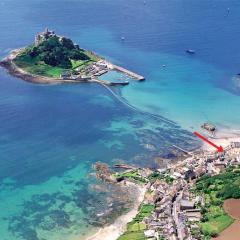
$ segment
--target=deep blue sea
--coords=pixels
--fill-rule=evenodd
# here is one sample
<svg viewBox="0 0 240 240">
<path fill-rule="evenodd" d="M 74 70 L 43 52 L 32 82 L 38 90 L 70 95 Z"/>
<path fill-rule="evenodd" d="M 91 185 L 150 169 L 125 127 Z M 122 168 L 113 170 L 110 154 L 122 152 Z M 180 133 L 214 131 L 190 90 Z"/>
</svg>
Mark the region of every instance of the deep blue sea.
<svg viewBox="0 0 240 240">
<path fill-rule="evenodd" d="M 239 129 L 240 119 L 240 80 L 234 76 L 240 72 L 240 14 L 240 2 L 236 0 L 147 0 L 145 5 L 142 0 L 23 0 L 0 0 L 0 58 L 6 57 L 11 50 L 28 45 L 34 40 L 34 35 L 46 27 L 55 30 L 58 34 L 70 37 L 83 48 L 93 50 L 113 62 L 145 76 L 146 82 L 131 81 L 127 87 L 111 89 L 119 96 L 117 98 L 107 89 L 99 85 L 91 84 L 67 85 L 39 85 L 28 83 L 10 76 L 4 69 L 0 68 L 0 240 L 78 240 L 95 231 L 100 224 L 96 223 L 96 214 L 112 207 L 113 213 L 106 222 L 115 217 L 126 207 L 116 195 L 120 192 L 116 188 L 103 185 L 92 176 L 92 166 L 97 160 L 111 164 L 119 162 L 155 167 L 159 156 L 165 158 L 173 156 L 172 143 L 188 149 L 194 149 L 199 143 L 193 136 L 192 129 L 197 130 L 203 122 L 210 121 L 220 127 L 230 129 Z M 121 76 L 111 73 L 101 78 L 117 80 Z M 184 52 L 189 48 L 194 49 L 197 54 L 189 55 Z M 125 36 L 125 41 L 121 41 L 121 36 Z"/>
</svg>

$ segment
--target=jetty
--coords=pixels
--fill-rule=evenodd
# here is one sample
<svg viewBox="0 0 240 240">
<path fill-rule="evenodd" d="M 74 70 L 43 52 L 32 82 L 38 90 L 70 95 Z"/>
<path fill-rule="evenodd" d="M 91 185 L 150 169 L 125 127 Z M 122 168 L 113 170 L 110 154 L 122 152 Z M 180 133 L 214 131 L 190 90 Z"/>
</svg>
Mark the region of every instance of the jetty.
<svg viewBox="0 0 240 240">
<path fill-rule="evenodd" d="M 192 155 L 193 154 L 184 149 L 180 147 L 173 144 L 172 146 L 177 149 L 183 152 L 188 155 Z"/>
<path fill-rule="evenodd" d="M 128 81 L 118 82 L 112 82 L 96 78 L 94 78 L 89 81 L 87 82 L 94 82 L 102 84 L 109 86 L 118 86 L 116 85 L 124 86 L 129 84 L 129 83 Z"/>
<path fill-rule="evenodd" d="M 116 164 L 115 163 L 114 168 L 118 168 L 127 169 L 136 170 L 137 168 L 136 167 L 125 164 Z"/>
<path fill-rule="evenodd" d="M 145 80 L 145 77 L 133 72 L 122 67 L 117 65 L 111 64 L 113 69 L 120 72 L 124 73 L 129 76 L 137 80 L 137 81 L 141 81 Z"/>
<path fill-rule="evenodd" d="M 122 82 L 109 82 L 109 85 L 112 86 L 118 86 L 116 85 L 124 86 L 129 84 L 129 81 L 124 81 Z"/>
</svg>

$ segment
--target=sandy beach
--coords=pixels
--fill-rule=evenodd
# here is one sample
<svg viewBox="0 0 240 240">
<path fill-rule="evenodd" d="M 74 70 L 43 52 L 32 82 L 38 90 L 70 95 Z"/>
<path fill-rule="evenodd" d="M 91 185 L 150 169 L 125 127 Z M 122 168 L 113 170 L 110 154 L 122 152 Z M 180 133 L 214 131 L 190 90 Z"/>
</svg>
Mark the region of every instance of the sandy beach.
<svg viewBox="0 0 240 240">
<path fill-rule="evenodd" d="M 85 239 L 86 240 L 116 240 L 124 231 L 126 227 L 127 223 L 131 221 L 134 216 L 138 213 L 138 207 L 143 200 L 146 189 L 142 187 L 138 186 L 139 196 L 133 209 L 125 215 L 121 216 L 111 225 L 100 229 L 97 233 L 92 236 Z M 228 146 L 231 142 L 238 141 L 240 141 L 240 131 L 238 130 L 232 130 L 230 131 L 226 129 L 221 129 L 215 134 L 217 135 L 213 137 L 209 137 L 216 145 L 224 147 Z M 214 149 L 211 145 L 204 143 L 203 144 L 202 148 L 205 150 L 209 151 L 213 151 Z M 234 226 L 237 222 L 237 226 L 239 223 L 236 221 L 233 225 Z"/>
<path fill-rule="evenodd" d="M 143 201 L 146 190 L 146 187 L 137 186 L 136 184 L 137 189 L 138 193 L 138 197 L 135 202 L 133 209 L 126 214 L 121 216 L 115 220 L 115 221 L 112 225 L 101 228 L 97 233 L 89 237 L 85 239 L 87 240 L 115 240 L 125 231 L 127 223 L 131 221 L 137 214 L 138 212 L 138 208 L 142 202 Z"/>
<path fill-rule="evenodd" d="M 229 145 L 231 142 L 240 141 L 240 130 L 226 129 L 219 129 L 214 137 L 207 137 L 212 141 L 218 146 L 222 146 L 223 148 Z M 208 144 L 204 142 L 202 147 L 204 150 L 211 151 L 215 150 L 215 148 Z"/>
</svg>

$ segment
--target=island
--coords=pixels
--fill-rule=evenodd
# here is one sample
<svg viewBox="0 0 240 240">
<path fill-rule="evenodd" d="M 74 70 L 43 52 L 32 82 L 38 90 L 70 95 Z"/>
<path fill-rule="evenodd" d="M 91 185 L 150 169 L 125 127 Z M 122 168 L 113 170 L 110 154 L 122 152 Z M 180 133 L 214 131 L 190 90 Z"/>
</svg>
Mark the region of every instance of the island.
<svg viewBox="0 0 240 240">
<path fill-rule="evenodd" d="M 119 71 L 129 76 L 133 79 L 140 81 L 145 79 L 144 77 L 119 66 L 112 64 L 92 51 L 81 48 L 78 44 L 76 44 L 69 38 L 57 35 L 55 32 L 46 28 L 44 32 L 38 33 L 35 37 L 34 43 L 29 46 L 20 49 L 14 50 L 4 59 L 0 63 L 1 66 L 6 68 L 9 73 L 24 80 L 36 83 L 55 83 L 78 82 L 95 82 L 107 85 L 126 85 L 130 82 L 125 81 L 119 82 L 109 82 L 98 78 L 109 71 Z"/>
</svg>

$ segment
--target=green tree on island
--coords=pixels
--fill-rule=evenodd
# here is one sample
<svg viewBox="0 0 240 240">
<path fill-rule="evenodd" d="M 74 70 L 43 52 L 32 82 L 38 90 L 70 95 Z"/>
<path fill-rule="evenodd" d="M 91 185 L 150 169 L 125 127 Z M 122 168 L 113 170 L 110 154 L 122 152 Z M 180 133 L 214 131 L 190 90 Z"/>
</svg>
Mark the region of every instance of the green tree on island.
<svg viewBox="0 0 240 240">
<path fill-rule="evenodd" d="M 71 60 L 81 60 L 85 61 L 90 59 L 78 45 L 74 45 L 74 44 L 71 39 L 70 39 L 63 37 L 54 36 L 50 37 L 46 40 L 42 41 L 39 45 L 35 46 L 29 47 L 26 53 L 27 54 L 33 58 L 37 58 L 39 62 L 40 61 L 43 61 L 44 63 L 54 67 L 56 66 L 67 69 L 70 69 L 72 66 Z"/>
</svg>

